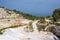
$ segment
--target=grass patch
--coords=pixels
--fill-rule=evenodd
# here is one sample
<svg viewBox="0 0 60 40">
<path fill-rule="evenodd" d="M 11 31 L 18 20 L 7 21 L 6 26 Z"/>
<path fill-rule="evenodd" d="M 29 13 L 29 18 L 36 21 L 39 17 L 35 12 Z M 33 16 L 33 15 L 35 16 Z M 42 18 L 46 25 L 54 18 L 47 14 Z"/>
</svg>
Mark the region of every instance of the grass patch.
<svg viewBox="0 0 60 40">
<path fill-rule="evenodd" d="M 3 34 L 4 30 L 8 28 L 16 28 L 20 26 L 10 26 L 10 27 L 2 28 L 2 29 L 0 29 L 0 35 Z M 20 25 L 21 26 L 21 25 Z"/>
<path fill-rule="evenodd" d="M 16 28 L 20 26 L 9 26 L 11 27 L 7 27 L 10 28 Z"/>
<path fill-rule="evenodd" d="M 34 30 L 33 29 L 32 22 L 30 22 L 29 25 L 29 27 L 32 33 Z"/>
<path fill-rule="evenodd" d="M 39 25 L 37 25 L 38 32 L 39 31 L 43 30 L 41 29 L 43 28 Z"/>
<path fill-rule="evenodd" d="M 0 30 L 0 35 L 3 34 L 3 31 L 8 28 L 3 28 L 1 29 Z"/>
<path fill-rule="evenodd" d="M 60 26 L 60 23 L 53 23 L 57 26 Z"/>
</svg>

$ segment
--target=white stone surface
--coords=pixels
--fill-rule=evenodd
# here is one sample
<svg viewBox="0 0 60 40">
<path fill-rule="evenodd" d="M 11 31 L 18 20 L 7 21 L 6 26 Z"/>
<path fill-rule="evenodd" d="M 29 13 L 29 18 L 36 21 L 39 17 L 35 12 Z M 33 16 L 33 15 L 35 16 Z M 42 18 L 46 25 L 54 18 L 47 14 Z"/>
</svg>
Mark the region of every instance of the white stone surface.
<svg viewBox="0 0 60 40">
<path fill-rule="evenodd" d="M 60 40 L 54 35 L 52 34 L 54 33 L 41 31 L 39 32 L 26 32 L 24 31 L 24 27 L 28 26 L 26 25 L 21 27 L 16 28 L 12 28 L 6 29 L 3 35 L 0 35 L 0 40 Z M 37 26 L 34 24 L 33 24 L 33 25 Z M 35 21 L 34 20 L 34 22 L 35 22 Z"/>
</svg>

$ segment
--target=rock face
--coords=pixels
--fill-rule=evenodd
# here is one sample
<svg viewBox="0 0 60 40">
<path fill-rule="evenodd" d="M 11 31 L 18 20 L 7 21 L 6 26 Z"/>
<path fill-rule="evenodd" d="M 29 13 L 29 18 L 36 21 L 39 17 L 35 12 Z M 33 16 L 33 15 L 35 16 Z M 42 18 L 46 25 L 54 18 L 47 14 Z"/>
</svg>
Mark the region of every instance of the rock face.
<svg viewBox="0 0 60 40">
<path fill-rule="evenodd" d="M 52 34 L 54 33 L 48 32 L 41 31 L 40 34 L 41 40 L 60 40 L 54 35 Z"/>
<path fill-rule="evenodd" d="M 52 33 L 56 34 L 55 35 L 60 37 L 60 26 L 51 26 L 51 29 Z"/>
<path fill-rule="evenodd" d="M 15 12 L 4 8 L 0 8 L 0 29 L 3 28 L 11 26 L 19 25 L 23 24 L 22 25 L 24 24 L 20 21 L 23 21 L 20 19 L 23 19 L 23 16 L 19 14 L 18 14 Z"/>
<path fill-rule="evenodd" d="M 48 27 L 45 23 L 45 25 L 40 23 L 36 25 L 42 25 L 41 28 L 45 30 L 43 31 L 47 31 L 51 32 L 58 37 L 60 37 L 60 26 L 57 26 L 53 24 L 49 24 Z"/>
<path fill-rule="evenodd" d="M 0 40 L 60 40 L 53 33 L 50 32 L 47 32 L 47 31 L 45 32 L 45 31 L 40 31 L 39 33 L 37 29 L 37 25 L 36 25 L 38 21 L 38 20 L 32 21 L 32 20 L 23 19 L 23 16 L 19 14 L 17 14 L 16 12 L 10 10 L 4 9 L 4 8 L 0 8 L 0 29 L 2 29 L 3 31 L 0 30 L 0 32 L 5 32 L 2 35 L 0 35 Z M 9 27 L 9 26 L 23 25 L 23 26 L 20 26 L 16 28 L 8 28 L 3 30 L 3 28 Z M 60 30 L 58 30 L 58 28 L 56 28 L 55 27 L 53 28 L 53 32 L 59 35 L 58 32 L 60 33 L 60 32 L 59 32 Z M 43 26 L 43 29 L 46 28 Z M 32 22 L 31 24 L 30 22 Z M 29 25 L 27 26 L 27 25 Z M 29 23 L 30 23 L 30 24 Z M 56 31 L 55 30 L 56 30 Z M 57 32 L 57 33 L 56 33 Z"/>
<path fill-rule="evenodd" d="M 7 18 L 15 18 L 20 16 L 20 18 L 23 18 L 22 15 L 20 15 L 15 12 L 4 8 L 0 8 L 0 19 Z"/>
<path fill-rule="evenodd" d="M 47 31 L 51 32 L 58 37 L 60 37 L 60 26 L 53 25 L 49 25 L 47 28 Z"/>
<path fill-rule="evenodd" d="M 24 27 L 20 27 L 20 28 L 8 29 L 6 29 L 3 35 L 0 35 L 0 40 L 60 40 L 54 35 L 52 34 L 54 33 L 41 31 L 39 32 L 41 33 L 29 32 L 28 33 L 23 30 Z"/>
<path fill-rule="evenodd" d="M 3 35 L 0 35 L 0 40 L 59 40 L 53 33 L 49 32 L 42 31 L 38 32 L 36 31 L 37 29 L 36 28 L 36 24 L 35 26 L 36 22 L 35 20 L 32 24 L 34 26 L 32 26 L 34 31 L 32 32 L 29 30 L 27 30 L 31 32 L 27 32 L 23 29 L 28 26 L 26 25 L 16 28 L 12 28 L 6 29 Z M 29 29 L 29 28 L 28 27 L 28 29 Z"/>
</svg>

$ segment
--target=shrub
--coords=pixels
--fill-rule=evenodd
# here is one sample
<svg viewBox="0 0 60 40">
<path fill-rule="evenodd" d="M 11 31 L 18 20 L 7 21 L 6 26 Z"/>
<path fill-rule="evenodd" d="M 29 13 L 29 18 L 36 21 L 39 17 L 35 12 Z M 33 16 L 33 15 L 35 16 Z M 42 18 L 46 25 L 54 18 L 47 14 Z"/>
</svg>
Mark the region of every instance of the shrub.
<svg viewBox="0 0 60 40">
<path fill-rule="evenodd" d="M 38 31 L 41 31 L 42 29 L 42 28 L 39 24 L 37 27 Z"/>
<path fill-rule="evenodd" d="M 20 26 L 11 26 L 9 27 L 8 27 L 0 29 L 0 34 L 3 34 L 3 31 L 8 28 L 16 28 Z"/>
<path fill-rule="evenodd" d="M 60 26 L 60 23 L 53 23 L 57 26 Z"/>
</svg>

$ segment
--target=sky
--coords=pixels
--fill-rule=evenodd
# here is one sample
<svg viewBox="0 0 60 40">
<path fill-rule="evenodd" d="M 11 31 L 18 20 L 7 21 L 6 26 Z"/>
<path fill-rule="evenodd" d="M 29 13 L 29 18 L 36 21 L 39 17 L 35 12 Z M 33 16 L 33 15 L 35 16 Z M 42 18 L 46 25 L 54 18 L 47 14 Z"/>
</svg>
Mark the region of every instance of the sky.
<svg viewBox="0 0 60 40">
<path fill-rule="evenodd" d="M 15 9 L 19 11 L 31 14 L 35 16 L 45 16 L 52 15 L 53 11 L 58 8 L 60 8 L 60 0 L 0 0 L 0 6 L 4 6 L 6 8 L 11 9 Z"/>
</svg>

